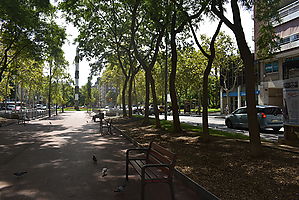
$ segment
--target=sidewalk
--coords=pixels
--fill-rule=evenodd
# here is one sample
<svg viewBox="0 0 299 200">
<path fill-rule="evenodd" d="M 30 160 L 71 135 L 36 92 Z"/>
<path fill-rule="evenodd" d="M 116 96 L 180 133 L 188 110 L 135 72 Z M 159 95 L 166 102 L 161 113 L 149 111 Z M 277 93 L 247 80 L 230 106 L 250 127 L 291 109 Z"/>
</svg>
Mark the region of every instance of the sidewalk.
<svg viewBox="0 0 299 200">
<path fill-rule="evenodd" d="M 132 169 L 130 174 L 129 181 L 123 192 L 114 192 L 115 188 L 125 183 L 125 150 L 134 146 L 125 139 L 117 134 L 111 135 L 104 134 L 99 133 L 99 124 L 92 122 L 91 118 L 84 112 L 67 112 L 51 119 L 38 120 L 34 120 L 25 125 L 19 125 L 15 124 L 8 126 L 0 127 L 0 200 L 35 199 L 41 199 L 54 200 L 67 199 L 90 200 L 99 199 L 108 200 L 112 199 L 131 200 L 138 200 L 140 197 L 140 179 Z M 170 199 L 170 192 L 167 184 L 148 184 L 145 190 L 146 200 L 153 199 L 161 199 L 166 200 Z M 200 199 L 195 192 L 182 183 L 179 179 L 175 178 L 174 182 L 175 196 L 177 200 L 187 200 Z M 103 177 L 101 172 L 103 168 L 108 168 L 108 175 Z M 14 175 L 15 172 L 27 172 L 19 178 Z M 92 155 L 96 156 L 98 161 L 96 165 L 92 160 Z"/>
<path fill-rule="evenodd" d="M 17 121 L 16 119 L 8 119 L 0 117 L 0 127 L 2 127 L 7 126 L 18 122 Z"/>
</svg>

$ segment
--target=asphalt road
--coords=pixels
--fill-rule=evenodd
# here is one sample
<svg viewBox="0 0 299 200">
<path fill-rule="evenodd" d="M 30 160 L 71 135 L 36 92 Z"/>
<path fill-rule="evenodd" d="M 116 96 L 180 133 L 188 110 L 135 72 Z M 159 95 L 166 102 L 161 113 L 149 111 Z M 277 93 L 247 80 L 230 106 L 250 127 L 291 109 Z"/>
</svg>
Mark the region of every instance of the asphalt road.
<svg viewBox="0 0 299 200">
<path fill-rule="evenodd" d="M 225 124 L 225 120 L 224 117 L 218 114 L 214 114 L 214 115 L 209 116 L 209 127 L 215 129 L 231 132 L 238 133 L 240 133 L 248 136 L 249 134 L 248 130 L 244 129 L 235 129 L 227 128 Z M 279 132 L 275 132 L 271 129 L 268 129 L 260 133 L 261 138 L 270 141 L 277 141 L 279 136 L 283 136 L 283 127 Z M 183 122 L 194 125 L 198 125 L 201 126 L 202 124 L 202 117 L 198 116 L 180 116 L 180 121 Z M 167 120 L 172 120 L 172 116 L 167 116 Z M 164 115 L 160 115 L 160 119 L 164 119 L 165 118 Z"/>
</svg>

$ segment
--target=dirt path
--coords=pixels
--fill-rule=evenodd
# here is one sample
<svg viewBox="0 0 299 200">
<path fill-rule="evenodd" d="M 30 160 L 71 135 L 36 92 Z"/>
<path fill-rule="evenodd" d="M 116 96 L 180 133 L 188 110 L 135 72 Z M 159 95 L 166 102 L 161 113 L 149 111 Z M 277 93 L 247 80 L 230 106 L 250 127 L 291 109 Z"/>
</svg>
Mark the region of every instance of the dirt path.
<svg viewBox="0 0 299 200">
<path fill-rule="evenodd" d="M 25 125 L 14 125 L 0 128 L 0 200 L 37 199 L 45 200 L 46 199 L 78 199 L 82 200 L 101 199 L 105 200 L 116 199 L 126 199 L 130 200 L 139 199 L 140 184 L 139 180 L 136 176 L 132 176 L 124 192 L 117 193 L 113 190 L 124 182 L 125 162 L 125 149 L 134 147 L 120 136 L 102 135 L 98 129 L 100 124 L 92 122 L 89 115 L 85 112 L 67 112 L 51 119 L 33 121 Z M 146 192 L 149 196 L 149 199 L 168 199 L 168 192 L 157 193 L 155 187 L 149 187 Z M 197 199 L 191 191 L 189 195 L 184 188 L 177 184 L 176 188 L 176 196 L 182 199 Z M 107 176 L 103 177 L 101 172 L 103 168 L 108 168 L 108 172 Z M 96 155 L 98 161 L 95 165 L 91 158 L 93 154 Z M 14 175 L 15 172 L 28 172 L 20 177 Z M 161 190 L 168 190 L 168 187 Z"/>
</svg>

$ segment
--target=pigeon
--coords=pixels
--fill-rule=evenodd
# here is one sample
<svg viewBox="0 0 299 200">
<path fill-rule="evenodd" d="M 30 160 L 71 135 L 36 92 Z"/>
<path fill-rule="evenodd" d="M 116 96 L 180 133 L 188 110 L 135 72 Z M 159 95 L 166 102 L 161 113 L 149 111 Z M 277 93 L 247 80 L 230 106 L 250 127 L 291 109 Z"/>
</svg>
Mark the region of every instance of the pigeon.
<svg viewBox="0 0 299 200">
<path fill-rule="evenodd" d="M 92 158 L 95 163 L 97 162 L 97 159 L 95 155 L 93 155 Z"/>
<path fill-rule="evenodd" d="M 21 171 L 23 172 L 16 172 L 13 174 L 17 177 L 20 177 L 29 172 L 25 171 Z"/>
<path fill-rule="evenodd" d="M 123 192 L 124 191 L 126 186 L 127 186 L 127 181 L 126 181 L 121 185 L 117 186 L 114 191 L 115 192 Z"/>
<path fill-rule="evenodd" d="M 114 191 L 115 192 L 123 192 L 125 190 L 125 186 L 124 186 L 120 185 L 122 186 L 117 186 Z"/>
<path fill-rule="evenodd" d="M 108 168 L 103 168 L 102 171 L 102 177 L 108 176 L 107 175 Z"/>
</svg>

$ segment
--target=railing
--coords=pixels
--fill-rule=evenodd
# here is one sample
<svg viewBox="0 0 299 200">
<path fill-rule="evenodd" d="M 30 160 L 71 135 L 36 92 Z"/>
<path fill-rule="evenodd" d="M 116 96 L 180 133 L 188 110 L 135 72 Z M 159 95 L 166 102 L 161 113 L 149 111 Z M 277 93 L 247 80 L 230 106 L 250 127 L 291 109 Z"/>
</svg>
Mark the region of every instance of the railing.
<svg viewBox="0 0 299 200">
<path fill-rule="evenodd" d="M 28 110 L 18 111 L 4 110 L 0 111 L 0 116 L 5 118 L 9 118 L 12 119 L 17 117 L 15 116 L 21 115 L 25 115 L 30 119 L 36 119 L 40 118 L 45 117 L 48 115 L 48 110 L 44 110 L 30 109 L 26 109 Z M 51 115 L 55 114 L 55 109 L 51 109 Z"/>
<path fill-rule="evenodd" d="M 274 23 L 274 26 L 277 26 L 283 23 L 290 21 L 299 17 L 299 1 L 296 1 L 278 10 L 280 17 L 281 21 L 279 22 Z"/>
<path fill-rule="evenodd" d="M 297 1 L 294 2 L 280 9 L 279 10 L 279 14 L 281 18 L 285 17 L 294 13 L 298 11 L 299 11 L 299 2 Z"/>
</svg>

